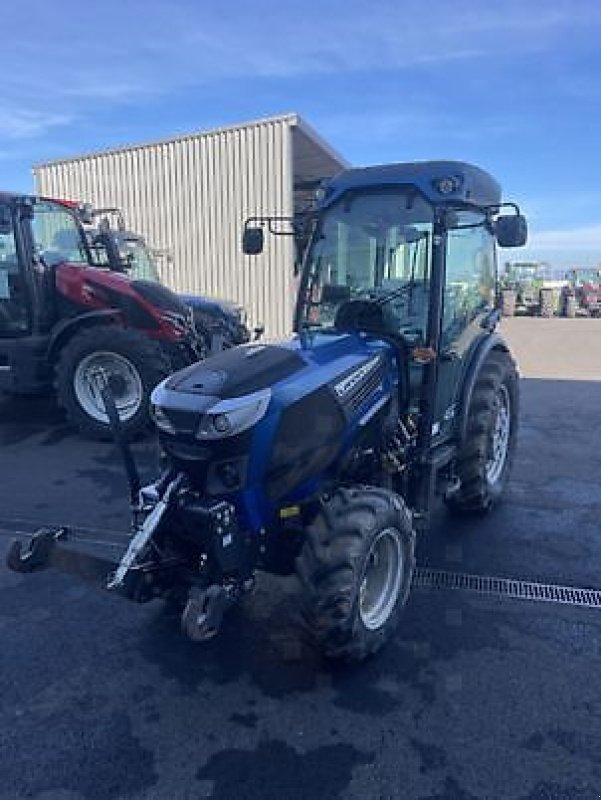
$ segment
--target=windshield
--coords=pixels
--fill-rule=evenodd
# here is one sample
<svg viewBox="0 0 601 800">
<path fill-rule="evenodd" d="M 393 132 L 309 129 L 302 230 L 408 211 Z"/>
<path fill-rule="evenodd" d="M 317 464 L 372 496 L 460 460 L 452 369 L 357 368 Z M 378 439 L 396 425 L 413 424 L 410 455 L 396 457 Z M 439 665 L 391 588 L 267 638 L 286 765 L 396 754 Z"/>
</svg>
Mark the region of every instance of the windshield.
<svg viewBox="0 0 601 800">
<path fill-rule="evenodd" d="M 118 244 L 120 256 L 123 262 L 133 278 L 153 281 L 158 282 L 159 278 L 156 266 L 148 250 L 144 241 L 138 238 L 124 238 L 119 240 Z"/>
<path fill-rule="evenodd" d="M 51 266 L 64 262 L 85 263 L 89 261 L 85 240 L 80 227 L 73 213 L 60 204 L 49 201 L 36 201 L 34 208 L 34 214 L 31 226 L 36 254 L 46 265 Z"/>
<path fill-rule="evenodd" d="M 396 292 L 389 305 L 398 323 L 398 329 L 425 330 L 433 217 L 432 207 L 414 193 L 396 190 L 363 193 L 346 196 L 325 211 L 318 225 L 307 256 L 302 292 L 301 324 L 306 327 L 333 327 L 340 308 L 350 300 L 380 298 Z"/>
<path fill-rule="evenodd" d="M 519 280 L 525 279 L 526 280 L 531 280 L 540 277 L 541 271 L 540 267 L 537 265 L 516 265 L 514 264 L 509 267 L 507 271 L 508 275 L 513 278 Z"/>
</svg>

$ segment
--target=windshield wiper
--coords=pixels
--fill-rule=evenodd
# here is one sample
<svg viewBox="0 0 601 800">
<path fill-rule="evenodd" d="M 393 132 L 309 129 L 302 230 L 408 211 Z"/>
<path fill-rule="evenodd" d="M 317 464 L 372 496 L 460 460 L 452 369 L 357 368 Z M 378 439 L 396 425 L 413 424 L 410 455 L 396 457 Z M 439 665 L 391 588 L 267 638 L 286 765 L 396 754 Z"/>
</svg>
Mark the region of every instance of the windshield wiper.
<svg viewBox="0 0 601 800">
<path fill-rule="evenodd" d="M 373 299 L 373 302 L 378 305 L 384 305 L 408 292 L 412 292 L 413 288 L 413 282 L 410 282 L 394 289 L 385 294 Z"/>
</svg>

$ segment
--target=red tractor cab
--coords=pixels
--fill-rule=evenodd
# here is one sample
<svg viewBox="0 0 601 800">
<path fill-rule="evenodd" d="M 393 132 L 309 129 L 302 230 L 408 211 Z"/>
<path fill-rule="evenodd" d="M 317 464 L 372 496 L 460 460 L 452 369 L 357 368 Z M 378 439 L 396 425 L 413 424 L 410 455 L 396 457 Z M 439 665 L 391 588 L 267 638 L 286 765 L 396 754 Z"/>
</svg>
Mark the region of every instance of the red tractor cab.
<svg viewBox="0 0 601 800">
<path fill-rule="evenodd" d="M 204 354 L 189 310 L 172 291 L 155 282 L 133 279 L 127 275 L 93 266 L 93 258 L 76 203 L 0 192 L 0 390 L 12 393 L 40 393 L 54 390 L 70 421 L 86 434 L 96 438 L 110 438 L 110 424 L 100 394 L 101 379 L 109 383 L 126 434 L 131 437 L 144 429 L 149 421 L 149 396 L 154 386 L 172 371 L 197 360 Z"/>
</svg>

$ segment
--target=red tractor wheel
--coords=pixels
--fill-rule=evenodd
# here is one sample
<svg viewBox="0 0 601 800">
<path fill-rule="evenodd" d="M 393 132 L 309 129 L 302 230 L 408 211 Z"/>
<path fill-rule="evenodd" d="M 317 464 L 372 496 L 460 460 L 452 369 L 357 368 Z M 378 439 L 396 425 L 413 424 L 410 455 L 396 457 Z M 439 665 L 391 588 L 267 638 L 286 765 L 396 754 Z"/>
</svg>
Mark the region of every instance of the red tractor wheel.
<svg viewBox="0 0 601 800">
<path fill-rule="evenodd" d="M 131 438 L 144 431 L 149 425 L 149 398 L 154 386 L 170 373 L 170 363 L 160 344 L 133 330 L 112 325 L 101 325 L 82 330 L 69 340 L 62 350 L 55 371 L 55 387 L 57 396 L 70 422 L 76 425 L 84 435 L 98 439 L 111 439 L 111 430 L 100 392 L 99 374 L 104 375 L 112 392 L 125 436 Z"/>
</svg>

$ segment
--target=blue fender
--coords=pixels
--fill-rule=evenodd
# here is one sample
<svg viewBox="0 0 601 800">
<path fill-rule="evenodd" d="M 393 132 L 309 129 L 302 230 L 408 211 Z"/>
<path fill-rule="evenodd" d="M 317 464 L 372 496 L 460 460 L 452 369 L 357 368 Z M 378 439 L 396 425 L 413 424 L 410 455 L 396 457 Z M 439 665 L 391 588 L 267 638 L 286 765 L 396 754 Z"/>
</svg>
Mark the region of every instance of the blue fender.
<svg viewBox="0 0 601 800">
<path fill-rule="evenodd" d="M 457 421 L 457 435 L 460 446 L 465 441 L 467 434 L 468 416 L 472 395 L 482 366 L 489 354 L 494 351 L 510 352 L 507 343 L 499 333 L 494 332 L 482 336 L 475 344 L 472 352 L 468 359 L 461 389 L 459 405 L 459 413 Z"/>
</svg>

